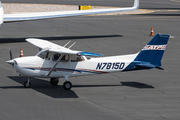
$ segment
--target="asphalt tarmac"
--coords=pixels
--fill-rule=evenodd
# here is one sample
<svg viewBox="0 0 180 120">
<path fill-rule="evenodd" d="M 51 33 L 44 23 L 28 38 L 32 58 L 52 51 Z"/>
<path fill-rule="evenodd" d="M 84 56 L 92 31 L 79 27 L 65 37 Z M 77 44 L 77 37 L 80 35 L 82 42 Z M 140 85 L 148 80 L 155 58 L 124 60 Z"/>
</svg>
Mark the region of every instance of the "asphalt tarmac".
<svg viewBox="0 0 180 120">
<path fill-rule="evenodd" d="M 22 120 L 26 119 L 29 120 L 67 120 L 71 119 L 76 120 L 110 120 L 145 120 L 163 120 L 165 119 L 176 120 L 180 118 L 180 103 L 180 74 L 179 70 L 180 64 L 179 50 L 180 26 L 179 20 L 180 14 L 179 9 L 172 5 L 176 2 L 172 2 L 168 7 L 172 9 L 152 9 L 156 12 L 142 15 L 97 16 L 87 16 L 53 19 L 23 22 L 7 23 L 2 25 L 0 31 L 0 66 L 1 70 L 0 97 L 0 119 L 3 120 L 15 120 L 13 119 Z M 26 42 L 24 42 L 26 38 L 32 37 L 45 39 L 58 44 L 63 45 L 69 41 L 76 42 L 72 49 L 77 50 L 99 53 L 103 54 L 103 56 L 121 55 L 135 53 L 141 50 L 153 37 L 149 36 L 151 27 L 153 27 L 155 33 L 170 34 L 176 38 L 169 40 L 167 47 L 162 60 L 162 66 L 165 70 L 156 69 L 125 72 L 87 76 L 69 78 L 73 85 L 72 89 L 69 91 L 64 91 L 62 85 L 65 79 L 60 79 L 58 86 L 52 86 L 49 81 L 49 79 L 39 78 L 34 78 L 32 82 L 32 88 L 26 89 L 23 86 L 23 82 L 28 78 L 18 76 L 10 65 L 5 63 L 5 61 L 9 60 L 9 48 L 11 48 L 14 58 L 20 56 L 20 48 L 23 48 L 24 56 L 34 55 L 38 52 L 38 48 Z"/>
</svg>

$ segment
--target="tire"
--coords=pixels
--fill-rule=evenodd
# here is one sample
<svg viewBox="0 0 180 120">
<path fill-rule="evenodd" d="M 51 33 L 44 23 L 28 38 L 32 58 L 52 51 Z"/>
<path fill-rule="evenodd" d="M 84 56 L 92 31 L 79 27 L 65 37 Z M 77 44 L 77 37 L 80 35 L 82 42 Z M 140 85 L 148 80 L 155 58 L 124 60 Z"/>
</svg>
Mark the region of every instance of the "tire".
<svg viewBox="0 0 180 120">
<path fill-rule="evenodd" d="M 57 85 L 59 81 L 58 78 L 51 78 L 50 81 L 51 85 Z"/>
<path fill-rule="evenodd" d="M 31 87 L 31 83 L 27 81 L 24 82 L 24 87 L 26 88 L 30 88 Z"/>
<path fill-rule="evenodd" d="M 72 86 L 72 83 L 68 81 L 66 81 L 65 83 L 64 81 L 63 88 L 66 90 L 70 90 Z"/>
</svg>

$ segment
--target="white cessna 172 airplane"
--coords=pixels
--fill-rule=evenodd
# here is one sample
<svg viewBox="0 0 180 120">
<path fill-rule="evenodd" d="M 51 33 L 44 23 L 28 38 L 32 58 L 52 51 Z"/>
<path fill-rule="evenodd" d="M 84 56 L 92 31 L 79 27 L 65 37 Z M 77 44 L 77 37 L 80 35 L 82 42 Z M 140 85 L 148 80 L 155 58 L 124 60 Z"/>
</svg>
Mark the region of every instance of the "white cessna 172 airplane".
<svg viewBox="0 0 180 120">
<path fill-rule="evenodd" d="M 3 8 L 1 4 L 1 1 L 0 4 L 0 25 L 4 22 L 12 22 L 21 21 L 36 20 L 40 19 L 55 18 L 65 17 L 78 16 L 82 15 L 97 14 L 103 13 L 118 12 L 127 11 L 131 11 L 135 10 L 139 8 L 139 0 L 134 0 L 134 4 L 133 7 L 120 8 L 108 9 L 104 9 L 88 10 L 84 10 L 68 11 L 63 11 L 49 12 L 45 12 L 29 13 L 13 14 L 4 14 Z"/>
<path fill-rule="evenodd" d="M 28 42 L 36 46 L 42 50 L 34 56 L 16 58 L 12 60 L 12 55 L 10 51 L 11 60 L 7 61 L 6 62 L 14 66 L 17 73 L 23 76 L 27 76 L 28 80 L 24 82 L 24 87 L 29 88 L 31 85 L 30 80 L 34 77 L 38 77 L 51 78 L 50 81 L 52 85 L 58 85 L 58 78 L 65 78 L 65 82 L 64 82 L 63 86 L 65 90 L 70 90 L 72 86 L 71 82 L 68 81 L 68 77 L 73 76 L 80 76 L 85 75 L 98 74 L 114 72 L 120 72 L 133 70 L 146 69 L 157 68 L 161 69 L 161 60 L 163 56 L 167 43 L 169 39 L 170 35 L 161 34 L 157 34 L 141 51 L 135 54 L 126 55 L 122 55 L 106 57 L 95 57 L 91 58 L 90 56 L 101 56 L 101 54 L 71 50 L 70 48 L 72 45 L 68 48 L 64 48 L 68 43 L 63 46 L 58 45 L 45 40 L 31 38 L 25 40 Z"/>
</svg>

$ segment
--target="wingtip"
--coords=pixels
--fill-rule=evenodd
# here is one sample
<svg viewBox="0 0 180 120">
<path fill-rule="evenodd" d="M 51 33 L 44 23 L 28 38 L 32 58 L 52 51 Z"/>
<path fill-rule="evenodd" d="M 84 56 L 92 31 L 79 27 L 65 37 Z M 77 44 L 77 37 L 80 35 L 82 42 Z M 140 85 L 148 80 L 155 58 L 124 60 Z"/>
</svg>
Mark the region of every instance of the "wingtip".
<svg viewBox="0 0 180 120">
<path fill-rule="evenodd" d="M 2 4 L 0 0 L 0 9 L 2 6 Z"/>
</svg>

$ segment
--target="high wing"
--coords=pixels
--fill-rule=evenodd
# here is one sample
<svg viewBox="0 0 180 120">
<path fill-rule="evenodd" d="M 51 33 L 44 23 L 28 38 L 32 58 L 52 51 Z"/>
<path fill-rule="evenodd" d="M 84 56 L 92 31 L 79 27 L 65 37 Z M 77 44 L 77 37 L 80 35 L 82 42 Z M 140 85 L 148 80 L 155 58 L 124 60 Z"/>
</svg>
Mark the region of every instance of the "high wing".
<svg viewBox="0 0 180 120">
<path fill-rule="evenodd" d="M 61 46 L 45 40 L 33 38 L 28 38 L 30 39 L 26 39 L 26 41 L 41 49 L 47 49 L 51 52 L 55 52 L 63 54 L 73 54 L 77 55 L 90 56 L 101 56 L 101 54 L 87 52 L 79 51 L 72 50 L 68 48 L 65 48 L 65 46 Z"/>
<path fill-rule="evenodd" d="M 75 16 L 86 15 L 93 14 L 108 13 L 113 12 L 130 11 L 135 10 L 139 8 L 139 0 L 134 0 L 134 4 L 133 7 L 120 8 L 110 9 L 105 9 L 89 10 L 84 10 L 68 11 L 63 11 L 49 12 L 45 12 L 31 13 L 15 14 L 4 14 L 3 9 L 3 8 L 0 4 L 0 24 L 4 23 L 2 22 L 7 22 L 22 21 L 33 20 L 42 19 L 53 18 L 66 17 Z"/>
</svg>

